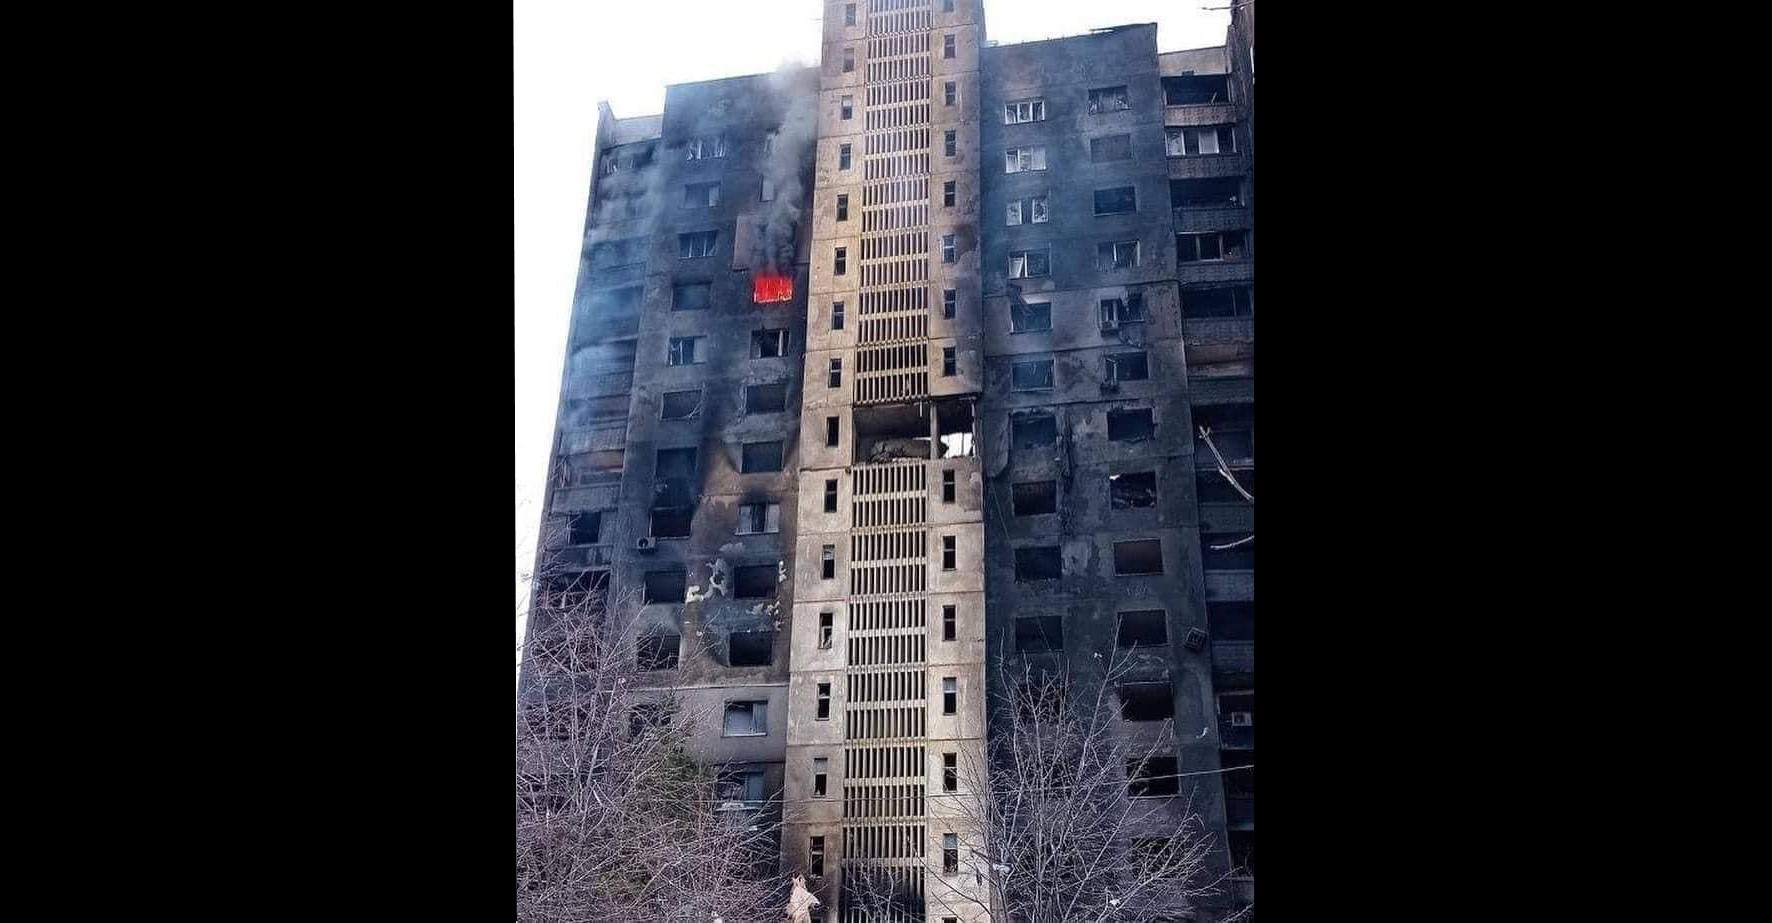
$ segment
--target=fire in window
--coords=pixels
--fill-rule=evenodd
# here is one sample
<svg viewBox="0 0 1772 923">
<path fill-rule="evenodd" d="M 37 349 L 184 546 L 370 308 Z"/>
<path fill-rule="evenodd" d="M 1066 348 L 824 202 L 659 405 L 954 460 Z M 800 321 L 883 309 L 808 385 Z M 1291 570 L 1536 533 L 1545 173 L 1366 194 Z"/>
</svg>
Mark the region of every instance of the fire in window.
<svg viewBox="0 0 1772 923">
<path fill-rule="evenodd" d="M 794 284 L 791 276 L 765 272 L 756 275 L 753 280 L 753 301 L 758 304 L 788 302 L 794 298 Z"/>
</svg>

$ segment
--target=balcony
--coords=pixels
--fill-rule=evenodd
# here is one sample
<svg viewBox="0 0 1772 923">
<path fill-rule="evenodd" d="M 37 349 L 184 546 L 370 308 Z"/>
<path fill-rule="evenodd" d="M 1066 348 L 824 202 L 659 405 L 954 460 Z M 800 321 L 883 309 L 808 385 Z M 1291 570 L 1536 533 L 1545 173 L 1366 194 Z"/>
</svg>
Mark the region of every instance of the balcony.
<svg viewBox="0 0 1772 923">
<path fill-rule="evenodd" d="M 1250 404 L 1254 402 L 1253 379 L 1248 377 L 1203 378 L 1190 377 L 1188 381 L 1189 399 L 1192 405 L 1197 406 L 1232 404 Z"/>
<path fill-rule="evenodd" d="M 1176 233 L 1198 233 L 1244 229 L 1250 227 L 1250 215 L 1248 209 L 1241 207 L 1178 207 L 1173 209 L 1174 228 Z"/>
<path fill-rule="evenodd" d="M 1253 342 L 1253 317 L 1233 317 L 1229 318 L 1189 318 L 1184 320 L 1183 338 L 1189 346 L 1215 342 Z"/>
<path fill-rule="evenodd" d="M 1165 105 L 1164 110 L 1164 123 L 1166 127 L 1185 127 L 1234 123 L 1237 119 L 1233 104 L 1226 102 L 1188 105 Z"/>
<path fill-rule="evenodd" d="M 1204 572 L 1204 585 L 1207 601 L 1252 601 L 1254 597 L 1254 570 L 1227 570 L 1221 571 L 1209 570 Z"/>
<path fill-rule="evenodd" d="M 1251 533 L 1255 531 L 1253 505 L 1246 502 L 1239 503 L 1200 503 L 1198 507 L 1199 528 L 1204 532 L 1228 532 Z"/>
<path fill-rule="evenodd" d="M 1252 160 L 1249 155 L 1240 153 L 1193 156 L 1172 156 L 1168 158 L 1169 179 L 1189 179 L 1242 176 L 1252 171 Z"/>
<path fill-rule="evenodd" d="M 1211 644 L 1212 656 L 1212 671 L 1215 685 L 1253 683 L 1253 641 L 1216 641 Z M 1251 733 L 1248 743 L 1234 743 L 1232 732 L 1251 732 L 1251 728 L 1237 728 L 1221 727 L 1223 746 L 1228 748 L 1253 746 Z M 1227 573 L 1240 573 L 1251 576 L 1253 572 L 1222 572 Z"/>
<path fill-rule="evenodd" d="M 1251 282 L 1254 278 L 1254 258 L 1202 261 L 1180 263 L 1177 268 L 1178 281 L 1184 286 L 1209 283 L 1230 282 Z"/>
</svg>

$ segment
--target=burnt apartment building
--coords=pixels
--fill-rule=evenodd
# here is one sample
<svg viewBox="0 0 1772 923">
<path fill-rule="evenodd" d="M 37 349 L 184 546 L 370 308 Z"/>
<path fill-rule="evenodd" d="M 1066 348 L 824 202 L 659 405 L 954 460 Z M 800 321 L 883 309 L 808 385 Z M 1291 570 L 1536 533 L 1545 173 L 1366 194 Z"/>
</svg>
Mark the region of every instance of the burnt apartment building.
<svg viewBox="0 0 1772 923">
<path fill-rule="evenodd" d="M 1188 792 L 1219 842 L 1235 888 L 1201 920 L 1253 899 L 1253 769 L 1253 731 L 1253 3 L 1236 4 L 1225 46 L 1161 53 L 1152 23 L 1007 46 L 988 42 L 980 0 L 826 1 L 820 62 L 810 69 L 670 86 L 663 115 L 618 118 L 604 105 L 548 495 L 548 559 L 637 612 L 646 632 L 640 658 L 724 720 L 699 732 L 693 756 L 728 768 L 750 801 L 783 804 L 782 871 L 806 872 L 830 922 L 868 919 L 844 894 L 860 876 L 894 886 L 903 919 L 976 920 L 978 890 L 950 767 L 981 745 L 1000 664 L 1080 675 L 1115 665 L 1127 738 L 1159 749 L 1136 789 L 1152 799 Z"/>
</svg>

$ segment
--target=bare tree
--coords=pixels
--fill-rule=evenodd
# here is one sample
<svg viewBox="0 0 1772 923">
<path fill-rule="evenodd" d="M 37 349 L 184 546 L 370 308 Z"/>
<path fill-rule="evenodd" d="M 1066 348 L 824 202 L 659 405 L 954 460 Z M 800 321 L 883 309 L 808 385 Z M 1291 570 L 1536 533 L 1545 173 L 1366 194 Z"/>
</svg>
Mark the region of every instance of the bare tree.
<svg viewBox="0 0 1772 923">
<path fill-rule="evenodd" d="M 1175 752 L 1172 722 L 1152 722 L 1135 736 L 1123 735 L 1117 685 L 1135 671 L 1131 664 L 1109 661 L 1091 674 L 1067 681 L 1065 672 L 1000 665 L 992 699 L 993 711 L 983 749 L 959 753 L 955 794 L 940 795 L 945 807 L 934 809 L 958 835 L 959 855 L 934 848 L 923 864 L 926 899 L 953 907 L 972 906 L 975 914 L 1000 923 L 1052 923 L 1082 921 L 1146 923 L 1190 919 L 1200 899 L 1219 894 L 1229 873 L 1214 866 L 1215 839 L 1194 807 L 1195 782 L 1160 759 Z M 875 917 L 891 920 L 892 905 L 906 897 L 896 879 L 845 874 L 846 897 Z"/>
<path fill-rule="evenodd" d="M 686 745 L 695 726 L 711 717 L 686 706 L 672 691 L 674 670 L 640 671 L 637 657 L 658 655 L 619 613 L 637 608 L 610 604 L 608 589 L 582 574 L 549 573 L 544 567 L 523 657 L 518 716 L 517 919 L 521 923 L 572 923 L 636 919 L 724 920 L 733 923 L 780 918 L 786 890 L 774 874 L 778 845 L 779 807 L 743 811 L 722 795 L 718 773 L 691 760 Z"/>
</svg>

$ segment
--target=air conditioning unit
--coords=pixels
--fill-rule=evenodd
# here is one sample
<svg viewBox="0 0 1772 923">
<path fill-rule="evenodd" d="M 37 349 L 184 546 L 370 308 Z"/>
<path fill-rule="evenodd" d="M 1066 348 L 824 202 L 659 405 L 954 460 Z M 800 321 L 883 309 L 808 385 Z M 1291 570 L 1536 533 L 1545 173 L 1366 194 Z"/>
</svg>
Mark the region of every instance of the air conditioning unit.
<svg viewBox="0 0 1772 923">
<path fill-rule="evenodd" d="M 1196 628 L 1190 628 L 1184 641 L 1185 648 L 1190 651 L 1197 652 L 1203 650 L 1208 638 L 1206 632 Z"/>
<path fill-rule="evenodd" d="M 648 536 L 649 537 L 641 537 L 636 540 L 635 547 L 637 551 L 646 552 L 650 552 L 656 550 L 657 544 L 656 538 Z"/>
<path fill-rule="evenodd" d="M 1232 727 L 1252 727 L 1252 713 L 1239 711 L 1230 713 L 1230 723 Z"/>
</svg>

